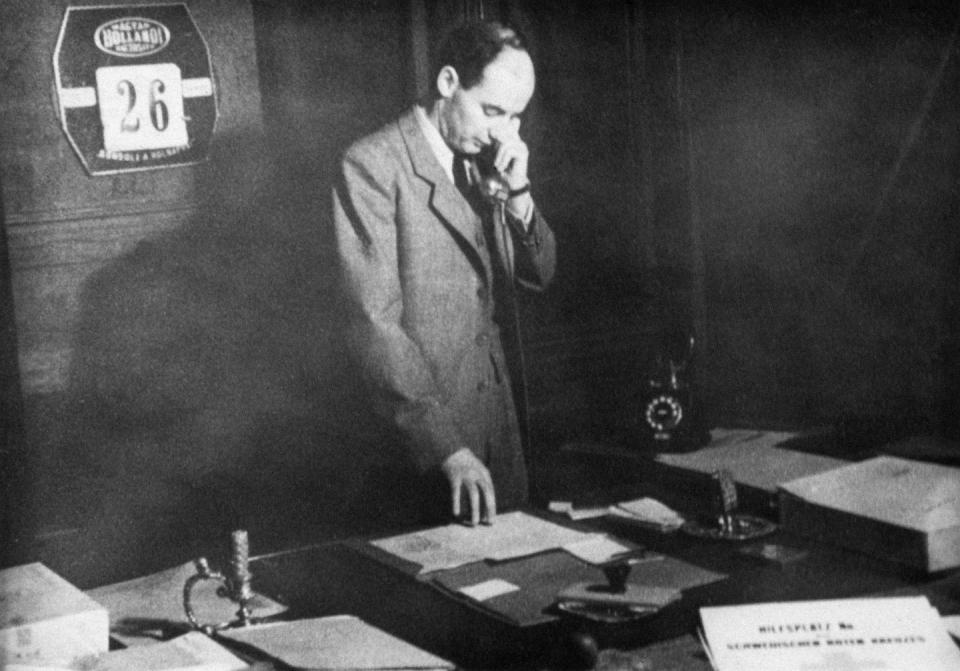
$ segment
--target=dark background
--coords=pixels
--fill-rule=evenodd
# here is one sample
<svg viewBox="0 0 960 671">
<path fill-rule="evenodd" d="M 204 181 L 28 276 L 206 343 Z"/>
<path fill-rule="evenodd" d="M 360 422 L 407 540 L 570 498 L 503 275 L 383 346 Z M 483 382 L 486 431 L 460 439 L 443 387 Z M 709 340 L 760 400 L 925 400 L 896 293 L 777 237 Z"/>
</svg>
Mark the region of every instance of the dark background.
<svg viewBox="0 0 960 671">
<path fill-rule="evenodd" d="M 65 3 L 12 3 L 1 16 L 8 35 L 42 27 L 32 46 L 5 39 L 2 88 L 22 94 L 5 98 L 2 179 L 7 238 L 2 303 L 8 538 L 5 562 L 39 558 L 79 583 L 95 584 L 192 558 L 238 523 L 255 527 L 255 551 L 367 530 L 352 449 L 367 430 L 339 344 L 326 223 L 327 186 L 337 154 L 348 142 L 392 118 L 422 93 L 426 58 L 437 37 L 461 16 L 483 14 L 510 19 L 527 32 L 538 71 L 538 90 L 524 121 L 536 199 L 559 237 L 560 266 L 555 287 L 522 303 L 535 456 L 548 464 L 562 444 L 586 439 L 630 445 L 636 401 L 664 343 L 696 333 L 693 373 L 708 425 L 803 429 L 842 427 L 849 440 L 878 443 L 913 434 L 952 439 L 958 434 L 957 230 L 960 129 L 956 2 L 538 2 L 210 1 L 190 3 L 219 77 L 221 116 L 210 159 L 192 168 L 103 179 L 86 177 L 59 130 L 49 101 L 49 59 Z"/>
</svg>

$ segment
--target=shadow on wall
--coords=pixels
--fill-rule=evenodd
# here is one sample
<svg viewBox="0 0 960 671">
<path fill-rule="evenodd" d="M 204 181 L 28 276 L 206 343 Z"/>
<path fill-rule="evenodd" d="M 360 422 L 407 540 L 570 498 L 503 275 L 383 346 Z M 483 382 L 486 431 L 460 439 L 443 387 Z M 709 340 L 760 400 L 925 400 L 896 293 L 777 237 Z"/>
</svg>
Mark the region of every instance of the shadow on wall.
<svg viewBox="0 0 960 671">
<path fill-rule="evenodd" d="M 327 232 L 327 188 L 317 169 L 271 160 L 263 144 L 245 137 L 222 139 L 200 177 L 207 204 L 184 226 L 141 244 L 90 277 L 82 290 L 68 402 L 72 424 L 68 449 L 99 490 L 93 509 L 84 512 L 90 537 L 124 534 L 123 544 L 142 554 L 135 540 L 174 544 L 184 553 L 194 552 L 215 535 L 225 537 L 231 527 L 263 527 L 255 541 L 259 552 L 294 535 L 328 527 L 333 532 L 354 522 L 356 494 L 362 489 L 353 442 L 364 425 L 356 413 L 356 395 L 337 338 L 334 275 Z"/>
</svg>

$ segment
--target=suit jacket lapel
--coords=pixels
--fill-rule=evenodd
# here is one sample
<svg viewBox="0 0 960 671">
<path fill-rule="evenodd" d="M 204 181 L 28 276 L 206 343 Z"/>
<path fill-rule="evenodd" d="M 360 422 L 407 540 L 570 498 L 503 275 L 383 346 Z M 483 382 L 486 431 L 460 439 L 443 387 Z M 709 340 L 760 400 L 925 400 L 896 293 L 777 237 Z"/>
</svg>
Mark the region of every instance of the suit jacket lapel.
<svg viewBox="0 0 960 671">
<path fill-rule="evenodd" d="M 480 229 L 479 216 L 448 177 L 424 137 L 412 107 L 407 113 L 400 117 L 399 124 L 402 135 L 416 175 L 432 185 L 430 206 L 456 234 L 460 236 L 484 268 L 487 278 L 491 278 L 490 269 L 486 266 L 485 257 L 477 248 L 477 234 Z"/>
</svg>

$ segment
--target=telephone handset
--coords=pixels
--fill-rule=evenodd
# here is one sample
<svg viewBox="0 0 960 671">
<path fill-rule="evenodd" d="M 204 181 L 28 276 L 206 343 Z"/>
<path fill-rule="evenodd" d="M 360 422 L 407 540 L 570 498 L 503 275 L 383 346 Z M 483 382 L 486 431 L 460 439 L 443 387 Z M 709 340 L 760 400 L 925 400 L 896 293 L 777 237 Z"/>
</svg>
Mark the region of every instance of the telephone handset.
<svg viewBox="0 0 960 671">
<path fill-rule="evenodd" d="M 510 186 L 495 166 L 494 162 L 498 148 L 498 144 L 492 144 L 483 148 L 477 156 L 476 163 L 478 173 L 476 182 L 483 196 L 495 202 L 503 202 L 509 198 Z"/>
</svg>

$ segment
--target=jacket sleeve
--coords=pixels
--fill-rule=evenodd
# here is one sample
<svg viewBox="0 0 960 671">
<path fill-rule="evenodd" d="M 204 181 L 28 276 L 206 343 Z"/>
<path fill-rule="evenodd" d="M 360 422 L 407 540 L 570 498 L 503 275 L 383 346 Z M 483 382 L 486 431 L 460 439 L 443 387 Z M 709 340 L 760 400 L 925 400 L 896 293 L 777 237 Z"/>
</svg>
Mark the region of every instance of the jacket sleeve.
<svg viewBox="0 0 960 671">
<path fill-rule="evenodd" d="M 513 240 L 515 275 L 517 283 L 528 289 L 542 291 L 548 286 L 554 277 L 556 265 L 556 244 L 554 234 L 536 206 L 529 227 L 523 232 L 523 224 L 509 213 L 505 212 Z"/>
<path fill-rule="evenodd" d="M 422 470 L 437 466 L 451 454 L 466 445 L 459 434 L 440 389 L 420 348 L 404 329 L 401 321 L 404 305 L 398 267 L 396 209 L 396 161 L 384 155 L 385 148 L 355 146 L 344 156 L 333 195 L 333 218 L 345 305 L 347 345 L 371 390 L 371 399 L 375 412 L 398 429 L 414 463 Z"/>
</svg>

